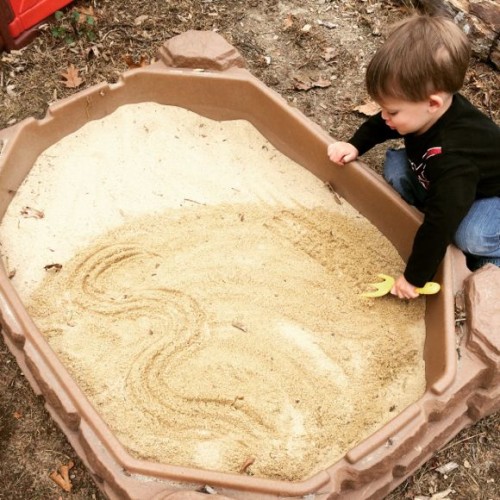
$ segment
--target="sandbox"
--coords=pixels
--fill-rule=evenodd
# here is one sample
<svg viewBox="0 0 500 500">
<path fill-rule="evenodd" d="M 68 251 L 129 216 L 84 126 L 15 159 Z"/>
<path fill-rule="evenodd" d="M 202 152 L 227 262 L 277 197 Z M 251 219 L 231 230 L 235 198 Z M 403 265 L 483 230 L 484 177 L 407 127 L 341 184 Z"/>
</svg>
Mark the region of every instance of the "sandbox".
<svg viewBox="0 0 500 500">
<path fill-rule="evenodd" d="M 498 339 L 490 325 L 472 328 L 476 313 L 470 311 L 471 333 L 458 364 L 453 301 L 468 274 L 462 255 L 450 248 L 436 278 L 442 285 L 442 293 L 410 304 L 393 300 L 389 316 L 398 318 L 387 338 L 400 335 L 417 372 L 403 373 L 407 365 L 389 365 L 403 351 L 393 342 L 379 340 L 384 326 L 373 321 L 377 302 L 362 302 L 353 315 L 373 329 L 361 340 L 376 360 L 389 363 L 382 405 L 361 431 L 349 436 L 342 411 L 353 399 L 327 383 L 326 369 L 356 393 L 366 384 L 366 404 L 353 413 L 371 415 L 374 371 L 348 371 L 342 358 L 359 367 L 350 344 L 356 337 L 356 327 L 334 313 L 359 300 L 360 285 L 370 277 L 370 259 L 383 253 L 388 271 L 395 274 L 410 250 L 412 238 L 421 216 L 407 205 L 369 169 L 360 162 L 343 169 L 333 168 L 325 154 L 330 137 L 250 75 L 238 53 L 215 33 L 190 32 L 168 41 L 160 51 L 158 63 L 126 73 L 116 85 L 100 84 L 50 107 L 44 120 L 28 120 L 1 133 L 0 207 L 7 223 L 10 211 L 25 212 L 19 230 L 50 220 L 50 213 L 15 197 L 39 159 L 53 145 L 132 106 L 139 117 L 152 105 L 177 109 L 179 123 L 188 123 L 194 113 L 202 121 L 187 128 L 203 138 L 204 119 L 220 123 L 220 143 L 227 142 L 226 122 L 235 129 L 244 120 L 263 136 L 258 148 L 270 153 L 263 161 L 269 165 L 253 181 L 228 170 L 203 178 L 206 189 L 195 188 L 196 172 L 178 171 L 184 188 L 165 205 L 164 193 L 151 187 L 152 199 L 123 205 L 140 191 L 129 185 L 122 200 L 116 200 L 99 235 L 81 223 L 75 236 L 67 234 L 68 245 L 57 245 L 65 234 L 40 234 L 49 253 L 30 257 L 28 243 L 11 252 L 24 254 L 12 268 L 8 260 L 10 241 L 2 241 L 3 268 L 0 278 L 2 324 L 6 342 L 35 390 L 44 395 L 48 408 L 105 493 L 111 498 L 195 497 L 206 486 L 229 498 L 286 498 L 310 495 L 314 498 L 381 498 L 466 425 L 498 408 Z M 94 379 L 103 381 L 115 347 L 127 342 L 115 332 L 129 332 L 139 324 L 142 334 L 126 341 L 136 348 L 107 389 L 120 396 L 120 378 L 129 380 L 138 410 L 121 424 L 110 419 L 121 407 L 119 399 L 103 407 L 103 392 L 89 387 L 80 375 L 101 364 Z M 163 411 L 161 426 L 172 428 L 176 437 L 186 434 L 197 454 L 187 458 L 172 450 L 165 456 L 128 439 L 126 427 L 152 429 L 151 407 L 138 404 L 144 392 L 152 396 L 156 422 Z M 203 443 L 205 420 L 224 420 L 217 430 L 219 440 L 252 441 L 256 429 L 291 429 L 276 446 L 258 450 L 246 442 L 229 462 L 219 461 L 214 446 Z M 74 355 L 86 346 L 85 336 L 97 329 L 80 320 L 91 311 L 98 320 L 107 314 L 119 318 L 117 331 L 111 324 L 100 325 L 110 336 L 86 367 Z M 316 281 L 307 308 L 293 291 L 312 282 L 320 268 L 345 283 L 343 301 L 326 292 L 339 284 Z M 235 249 L 222 263 L 206 262 L 209 254 L 222 254 L 212 235 L 217 234 Z M 74 333 L 68 339 L 59 333 L 40 334 L 46 317 Z M 314 178 L 310 194 L 290 195 L 304 174 Z M 268 393 L 244 384 L 248 374 L 261 377 Z M 276 360 L 303 367 L 304 357 L 310 370 L 285 373 Z M 160 361 L 146 379 L 129 369 L 133 366 L 151 367 L 151 360 Z M 311 466 L 287 469 L 286 464 L 306 455 L 314 460 Z M 107 263 L 118 269 L 125 262 L 125 273 L 115 272 L 110 286 L 106 283 Z M 178 346 L 161 334 L 165 321 L 180 340 Z M 280 268 L 280 251 L 287 262 L 304 264 L 304 254 L 312 258 L 302 267 Z M 209 186 L 220 182 L 225 177 L 224 194 L 211 197 Z M 253 293 L 243 294 L 234 274 L 243 275 Z M 146 227 L 159 236 L 167 227 L 167 237 L 157 236 L 146 249 Z M 154 303 L 173 304 L 166 317 L 153 308 Z M 72 172 L 75 183 L 84 182 L 85 166 Z M 309 330 L 327 332 L 327 340 L 310 339 Z M 296 162 L 293 168 L 271 159 L 282 155 Z M 179 269 L 195 273 L 175 281 L 170 277 Z M 313 442 L 305 431 L 311 428 L 307 415 L 316 422 Z M 87 294 L 70 297 L 72 282 Z M 346 236 L 334 230 L 347 222 L 352 226 Z M 196 361 L 185 369 L 182 362 L 190 351 Z M 195 387 L 185 383 L 194 371 L 199 376 Z M 233 414 L 221 418 L 221 400 Z M 270 335 L 262 335 L 261 310 Z M 271 249 L 275 264 L 264 271 Z M 372 254 L 354 254 L 352 248 L 366 248 Z M 131 273 L 143 285 L 130 288 Z M 68 207 L 96 198 L 66 201 Z M 199 397 L 201 380 L 206 384 L 203 401 Z M 342 438 L 335 439 L 335 425 L 343 430 Z M 408 320 L 408 309 L 423 321 Z M 289 386 L 281 391 L 282 378 L 289 378 Z M 155 170 L 145 159 L 144 173 Z M 262 398 L 269 403 L 261 409 L 256 403 Z M 127 222 L 126 237 L 117 230 Z M 42 193 L 31 193 L 33 200 L 42 200 Z M 248 354 L 243 360 L 234 355 L 243 350 Z M 41 279 L 50 284 L 36 291 Z M 132 208 L 147 205 L 146 214 Z M 82 255 L 71 257 L 79 248 L 86 248 Z M 149 442 L 158 440 L 158 434 L 150 433 Z M 293 393 L 303 385 L 306 393 Z M 254 202 L 265 201 L 265 210 Z"/>
</svg>

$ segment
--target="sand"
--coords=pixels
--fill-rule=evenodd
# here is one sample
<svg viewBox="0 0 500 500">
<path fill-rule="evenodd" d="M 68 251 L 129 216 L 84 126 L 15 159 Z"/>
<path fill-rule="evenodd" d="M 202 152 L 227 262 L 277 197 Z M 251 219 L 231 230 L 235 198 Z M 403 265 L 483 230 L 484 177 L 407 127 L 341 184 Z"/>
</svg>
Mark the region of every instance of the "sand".
<svg viewBox="0 0 500 500">
<path fill-rule="evenodd" d="M 104 119 L 89 123 L 44 152 L 18 191 L 0 226 L 1 255 L 17 290 L 42 333 L 114 434 L 133 456 L 160 462 L 237 473 L 248 460 L 253 462 L 244 472 L 262 477 L 301 481 L 332 463 L 422 395 L 425 389 L 423 345 L 425 335 L 424 298 L 408 302 L 393 298 L 365 299 L 358 294 L 378 271 L 396 275 L 404 266 L 394 247 L 344 200 L 339 200 L 317 178 L 281 154 L 246 121 L 216 122 L 178 108 L 145 103 L 124 106 Z"/>
</svg>

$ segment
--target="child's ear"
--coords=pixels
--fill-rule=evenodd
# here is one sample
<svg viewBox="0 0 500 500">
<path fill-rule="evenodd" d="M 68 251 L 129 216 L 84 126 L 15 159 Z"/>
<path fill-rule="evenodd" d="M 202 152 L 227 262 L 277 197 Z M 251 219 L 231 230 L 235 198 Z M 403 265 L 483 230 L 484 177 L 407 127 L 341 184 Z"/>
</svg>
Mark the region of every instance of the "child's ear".
<svg viewBox="0 0 500 500">
<path fill-rule="evenodd" d="M 447 101 L 448 94 L 441 93 L 437 93 L 429 96 L 428 101 L 429 109 L 431 112 L 435 112 L 441 110 L 446 103 Z"/>
</svg>

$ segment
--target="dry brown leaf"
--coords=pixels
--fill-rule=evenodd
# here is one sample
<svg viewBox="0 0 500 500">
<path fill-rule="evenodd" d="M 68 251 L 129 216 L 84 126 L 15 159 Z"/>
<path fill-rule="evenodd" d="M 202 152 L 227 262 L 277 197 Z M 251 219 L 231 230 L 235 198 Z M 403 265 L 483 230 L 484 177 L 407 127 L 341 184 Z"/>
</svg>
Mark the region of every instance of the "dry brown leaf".
<svg viewBox="0 0 500 500">
<path fill-rule="evenodd" d="M 62 268 L 62 264 L 56 263 L 52 264 L 49 264 L 44 266 L 44 268 L 46 271 L 55 273 L 59 272 Z"/>
<path fill-rule="evenodd" d="M 69 470 L 74 467 L 74 462 L 70 460 L 68 464 L 64 464 L 59 467 L 58 471 L 52 471 L 49 475 L 50 479 L 51 479 L 60 487 L 66 492 L 70 492 L 72 488 L 72 484 L 71 480 L 69 476 Z"/>
<path fill-rule="evenodd" d="M 71 481 L 65 481 L 63 477 L 57 472 L 56 471 L 52 471 L 49 475 L 50 479 L 54 481 L 57 485 L 65 491 L 70 492 L 72 488 L 72 484 Z"/>
<path fill-rule="evenodd" d="M 333 59 L 337 56 L 337 52 L 335 48 L 331 47 L 326 47 L 324 50 L 322 58 L 327 62 Z"/>
<path fill-rule="evenodd" d="M 148 64 L 147 59 L 144 55 L 140 57 L 139 62 L 135 62 L 134 58 L 129 54 L 123 55 L 123 59 L 127 65 L 130 69 L 138 68 L 147 66 Z"/>
<path fill-rule="evenodd" d="M 293 77 L 293 85 L 296 90 L 302 90 L 306 91 L 312 88 L 312 84 L 308 81 L 306 81 L 303 79 L 299 77 Z"/>
<path fill-rule="evenodd" d="M 59 471 L 61 475 L 66 482 L 71 484 L 70 478 L 69 475 L 69 471 L 74 467 L 74 463 L 71 459 L 67 464 L 64 464 L 60 466 Z"/>
<path fill-rule="evenodd" d="M 354 111 L 356 111 L 366 116 L 372 116 L 376 114 L 380 111 L 380 106 L 376 103 L 373 101 L 368 101 L 363 104 L 354 108 Z"/>
<path fill-rule="evenodd" d="M 26 218 L 33 218 L 40 219 L 44 218 L 44 212 L 40 210 L 27 206 L 26 206 L 21 209 L 21 215 Z"/>
<path fill-rule="evenodd" d="M 239 472 L 242 474 L 246 472 L 249 466 L 250 467 L 255 461 L 255 457 L 251 456 L 252 457 L 248 457 L 240 468 Z"/>
<path fill-rule="evenodd" d="M 88 17 L 96 18 L 95 13 L 93 6 L 89 6 L 88 8 L 82 7 L 80 7 L 76 9 L 75 10 L 81 14 L 79 21 L 81 23 L 85 23 Z"/>
<path fill-rule="evenodd" d="M 448 490 L 441 491 L 436 493 L 432 495 L 431 500 L 448 500 L 450 499 L 449 495 L 454 491 L 450 488 L 446 489 Z"/>
<path fill-rule="evenodd" d="M 97 44 L 85 49 L 85 52 L 87 59 L 96 58 L 100 57 L 100 50 L 103 46 L 101 44 Z"/>
<path fill-rule="evenodd" d="M 134 24 L 137 26 L 141 25 L 142 23 L 148 19 L 149 19 L 149 16 L 144 14 L 139 16 L 134 19 Z"/>
<path fill-rule="evenodd" d="M 326 88 L 330 86 L 331 86 L 331 81 L 327 79 L 320 77 L 319 79 L 311 83 L 313 87 Z"/>
<path fill-rule="evenodd" d="M 293 27 L 295 17 L 291 14 L 289 14 L 283 23 L 283 26 L 284 30 L 287 30 Z"/>
<path fill-rule="evenodd" d="M 75 88 L 81 85 L 83 82 L 79 75 L 79 70 L 71 63 L 68 67 L 66 72 L 62 72 L 61 75 L 65 80 L 64 85 L 68 88 Z"/>
<path fill-rule="evenodd" d="M 301 77 L 295 76 L 293 79 L 294 88 L 297 90 L 306 91 L 310 90 L 312 88 L 325 88 L 331 86 L 331 81 L 327 79 L 321 77 L 317 79 L 319 80 L 313 81 L 307 80 Z"/>
<path fill-rule="evenodd" d="M 247 329 L 244 324 L 238 321 L 233 321 L 232 324 L 232 326 L 244 332 L 247 332 Z"/>
</svg>

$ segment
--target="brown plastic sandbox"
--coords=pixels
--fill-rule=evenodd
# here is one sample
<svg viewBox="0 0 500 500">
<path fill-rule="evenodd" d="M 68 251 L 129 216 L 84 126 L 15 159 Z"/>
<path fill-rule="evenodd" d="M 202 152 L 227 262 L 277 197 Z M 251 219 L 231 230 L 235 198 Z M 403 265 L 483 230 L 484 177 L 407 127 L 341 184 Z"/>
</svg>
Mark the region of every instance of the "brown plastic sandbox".
<svg viewBox="0 0 500 500">
<path fill-rule="evenodd" d="M 132 458 L 119 443 L 69 375 L 30 318 L 2 266 L 0 270 L 0 313 L 5 341 L 35 391 L 43 395 L 52 418 L 58 423 L 102 490 L 109 498 L 126 499 L 203 498 L 200 490 L 207 484 L 222 497 L 244 499 L 287 498 L 334 499 L 381 498 L 393 489 L 463 428 L 500 408 L 500 329 L 498 313 L 486 321 L 478 321 L 483 312 L 480 308 L 495 303 L 487 298 L 479 303 L 469 298 L 469 291 L 480 287 L 484 273 L 470 276 L 461 253 L 450 247 L 436 278 L 443 286 L 440 294 L 427 297 L 425 358 L 426 372 L 426 391 L 424 396 L 325 470 L 304 481 L 288 482 L 147 462 Z M 182 107 L 215 120 L 245 119 L 249 121 L 278 149 L 330 185 L 388 238 L 404 259 L 409 254 L 414 233 L 420 222 L 420 214 L 404 203 L 373 171 L 359 162 L 342 169 L 332 168 L 325 150 L 332 138 L 244 69 L 244 62 L 238 52 L 213 32 L 188 32 L 172 39 L 161 48 L 158 63 L 125 73 L 117 84 L 99 84 L 51 106 L 43 120 L 28 119 L 11 128 L 0 131 L 0 213 L 3 217 L 16 191 L 41 153 L 50 146 L 90 121 L 106 117 L 121 105 L 149 101 Z M 457 340 L 455 332 L 455 296 L 464 286 L 468 316 L 466 337 Z M 497 269 L 487 269 L 488 276 L 500 283 Z"/>
</svg>

